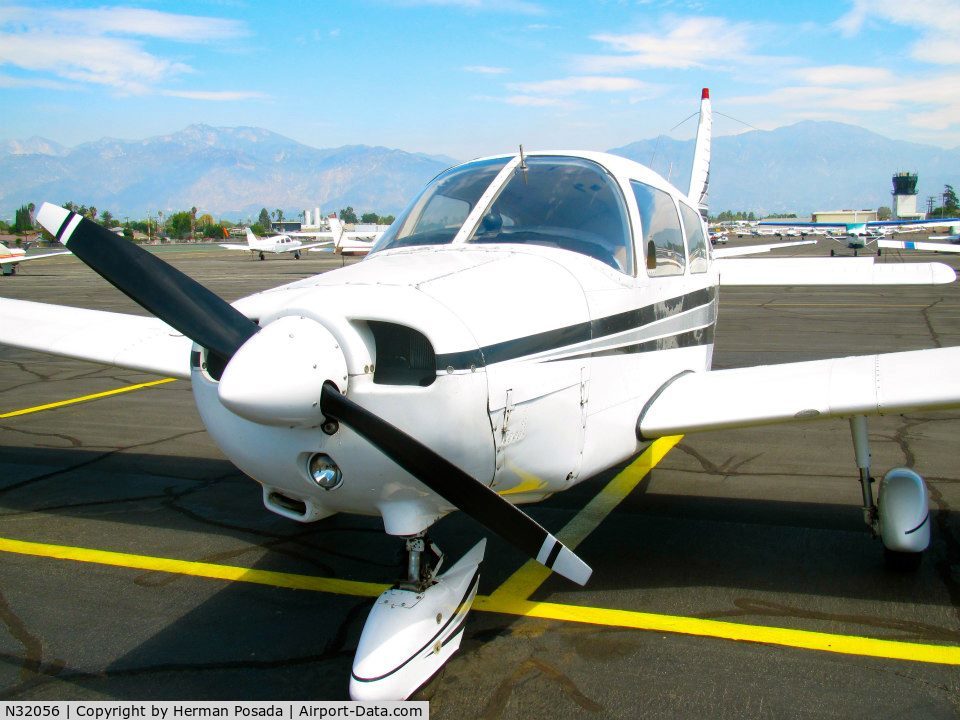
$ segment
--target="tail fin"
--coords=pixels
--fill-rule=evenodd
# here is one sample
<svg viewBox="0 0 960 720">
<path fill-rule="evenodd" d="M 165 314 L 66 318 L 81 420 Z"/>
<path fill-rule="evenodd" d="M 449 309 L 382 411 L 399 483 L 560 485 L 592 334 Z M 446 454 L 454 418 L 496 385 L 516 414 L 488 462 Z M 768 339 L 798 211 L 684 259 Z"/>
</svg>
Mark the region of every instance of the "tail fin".
<svg viewBox="0 0 960 720">
<path fill-rule="evenodd" d="M 246 229 L 246 236 L 247 244 L 251 247 L 255 247 L 259 238 L 255 235 L 248 226 Z"/>
<path fill-rule="evenodd" d="M 328 220 L 331 231 L 333 233 L 334 247 L 338 249 L 340 248 L 344 235 L 344 229 L 343 224 L 339 219 L 335 213 L 331 213 Z"/>
<path fill-rule="evenodd" d="M 708 194 L 712 128 L 712 111 L 710 97 L 708 88 L 702 88 L 700 114 L 688 195 L 689 200 L 696 204 L 702 215 L 705 219 L 708 208 Z"/>
</svg>

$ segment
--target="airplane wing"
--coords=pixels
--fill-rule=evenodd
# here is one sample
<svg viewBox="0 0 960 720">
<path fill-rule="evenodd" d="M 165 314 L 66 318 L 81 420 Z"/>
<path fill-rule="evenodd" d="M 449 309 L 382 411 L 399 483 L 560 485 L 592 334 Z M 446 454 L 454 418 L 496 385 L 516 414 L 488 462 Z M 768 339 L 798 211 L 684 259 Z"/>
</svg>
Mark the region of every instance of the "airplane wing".
<svg viewBox="0 0 960 720">
<path fill-rule="evenodd" d="M 956 272 L 944 263 L 875 263 L 873 257 L 847 258 L 780 258 L 758 259 L 720 258 L 713 261 L 719 272 L 720 284 L 724 286 L 749 286 L 772 285 L 795 286 L 812 285 L 921 285 L 951 283 L 956 279 Z"/>
<path fill-rule="evenodd" d="M 322 247 L 328 247 L 333 245 L 333 241 L 327 242 L 322 242 L 307 244 L 303 244 L 296 248 L 291 248 L 285 252 L 291 252 L 295 250 L 301 250 L 312 249 Z"/>
<path fill-rule="evenodd" d="M 219 246 L 226 249 L 231 250 L 238 250 L 249 251 L 254 250 L 250 246 L 246 244 L 226 243 L 220 243 Z"/>
<path fill-rule="evenodd" d="M 189 379 L 192 341 L 156 318 L 61 306 L 10 299 L 0 299 L 0 344 L 167 376 Z"/>
<path fill-rule="evenodd" d="M 644 439 L 702 431 L 823 418 L 900 413 L 917 410 L 936 410 L 960 407 L 960 375 L 954 371 L 960 362 L 960 347 L 924 350 L 682 374 L 668 382 L 644 409 L 638 421 L 637 432 Z"/>
<path fill-rule="evenodd" d="M 21 256 L 17 257 L 0 258 L 0 265 L 20 263 L 39 259 L 52 257 L 60 255 L 72 255 L 69 250 L 56 252 Z"/>
<path fill-rule="evenodd" d="M 791 242 L 767 244 L 741 247 L 714 249 L 712 254 L 716 258 L 737 257 L 745 255 L 757 254 L 780 248 L 813 244 L 816 244 L 817 240 L 804 240 Z"/>
<path fill-rule="evenodd" d="M 956 245 L 946 244 L 931 242 L 924 242 L 885 240 L 880 239 L 877 245 L 882 248 L 895 249 L 932 251 L 954 253 L 960 253 L 960 246 Z"/>
</svg>

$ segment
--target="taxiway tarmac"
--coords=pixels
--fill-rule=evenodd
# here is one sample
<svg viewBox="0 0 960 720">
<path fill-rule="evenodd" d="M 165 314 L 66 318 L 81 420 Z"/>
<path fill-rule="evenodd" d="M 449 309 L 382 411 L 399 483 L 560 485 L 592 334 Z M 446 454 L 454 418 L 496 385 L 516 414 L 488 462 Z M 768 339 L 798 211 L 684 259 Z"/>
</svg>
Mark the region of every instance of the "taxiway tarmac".
<svg viewBox="0 0 960 720">
<path fill-rule="evenodd" d="M 439 677 L 422 691 L 435 718 L 897 717 L 957 717 L 960 704 L 960 584 L 959 411 L 870 420 L 875 469 L 914 464 L 929 481 L 934 519 L 932 547 L 916 574 L 889 572 L 860 518 L 860 495 L 847 423 L 831 421 L 684 437 L 650 472 L 616 469 L 527 510 L 553 532 L 576 522 L 585 535 L 578 551 L 595 571 L 586 589 L 538 575 L 513 548 L 489 536 L 479 593 L 486 598 L 470 616 L 462 649 Z M 0 699 L 345 699 L 354 648 L 373 594 L 399 572 L 399 542 L 383 534 L 378 519 L 337 516 L 306 527 L 264 511 L 258 487 L 223 458 L 202 429 L 187 382 L 177 381 L 17 416 L 9 413 L 155 381 L 146 375 L 0 347 Z M 715 359 L 716 368 L 960 344 L 960 284 L 914 288 L 758 288 L 722 290 Z M 164 254 L 165 258 L 229 300 L 339 265 L 339 258 L 270 258 L 264 262 L 213 251 Z M 0 296 L 130 312 L 142 311 L 72 257 L 24 266 L 17 276 L 0 278 Z M 456 513 L 437 524 L 433 538 L 455 559 L 486 533 L 472 521 Z M 610 482 L 634 489 L 607 514 L 583 511 L 590 499 L 613 497 Z M 905 641 L 907 659 L 889 658 L 891 644 L 848 641 L 856 637 Z M 810 634 L 849 654 L 796 647 Z M 331 592 L 310 584 L 317 577 L 354 581 Z M 715 637 L 730 622 L 743 628 L 743 642 Z M 538 618 L 527 600 L 539 601 L 560 619 Z M 791 254 L 825 255 L 821 246 L 796 248 Z M 959 266 L 957 257 L 920 255 Z M 210 576 L 233 567 L 230 581 Z M 901 262 L 893 252 L 880 262 Z"/>
</svg>

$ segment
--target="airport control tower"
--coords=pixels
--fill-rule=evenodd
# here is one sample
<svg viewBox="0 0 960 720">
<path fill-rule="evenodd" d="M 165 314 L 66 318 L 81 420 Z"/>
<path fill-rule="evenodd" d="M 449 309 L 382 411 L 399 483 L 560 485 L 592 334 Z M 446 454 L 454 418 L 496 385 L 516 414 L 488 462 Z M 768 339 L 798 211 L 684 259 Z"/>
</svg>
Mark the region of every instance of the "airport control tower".
<svg viewBox="0 0 960 720">
<path fill-rule="evenodd" d="M 913 219 L 922 218 L 923 214 L 917 212 L 917 190 L 918 174 L 909 172 L 898 172 L 892 176 L 893 190 L 893 201 L 892 214 L 895 219 Z"/>
</svg>

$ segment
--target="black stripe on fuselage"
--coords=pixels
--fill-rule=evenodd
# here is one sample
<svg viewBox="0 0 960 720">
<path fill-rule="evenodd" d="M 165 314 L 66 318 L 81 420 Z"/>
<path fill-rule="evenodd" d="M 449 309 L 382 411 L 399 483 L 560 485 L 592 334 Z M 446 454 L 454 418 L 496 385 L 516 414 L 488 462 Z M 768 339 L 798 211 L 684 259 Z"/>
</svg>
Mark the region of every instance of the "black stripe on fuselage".
<svg viewBox="0 0 960 720">
<path fill-rule="evenodd" d="M 521 358 L 633 330 L 713 302 L 717 295 L 716 288 L 712 286 L 691 293 L 621 313 L 524 337 L 509 340 L 473 350 L 436 355 L 437 371 L 464 370 Z"/>
<path fill-rule="evenodd" d="M 640 343 L 598 350 L 560 358 L 551 359 L 550 362 L 564 360 L 576 360 L 586 358 L 610 357 L 625 354 L 635 354 L 674 349 L 693 347 L 714 343 L 714 325 L 709 325 L 704 327 L 671 335 Z"/>
</svg>

